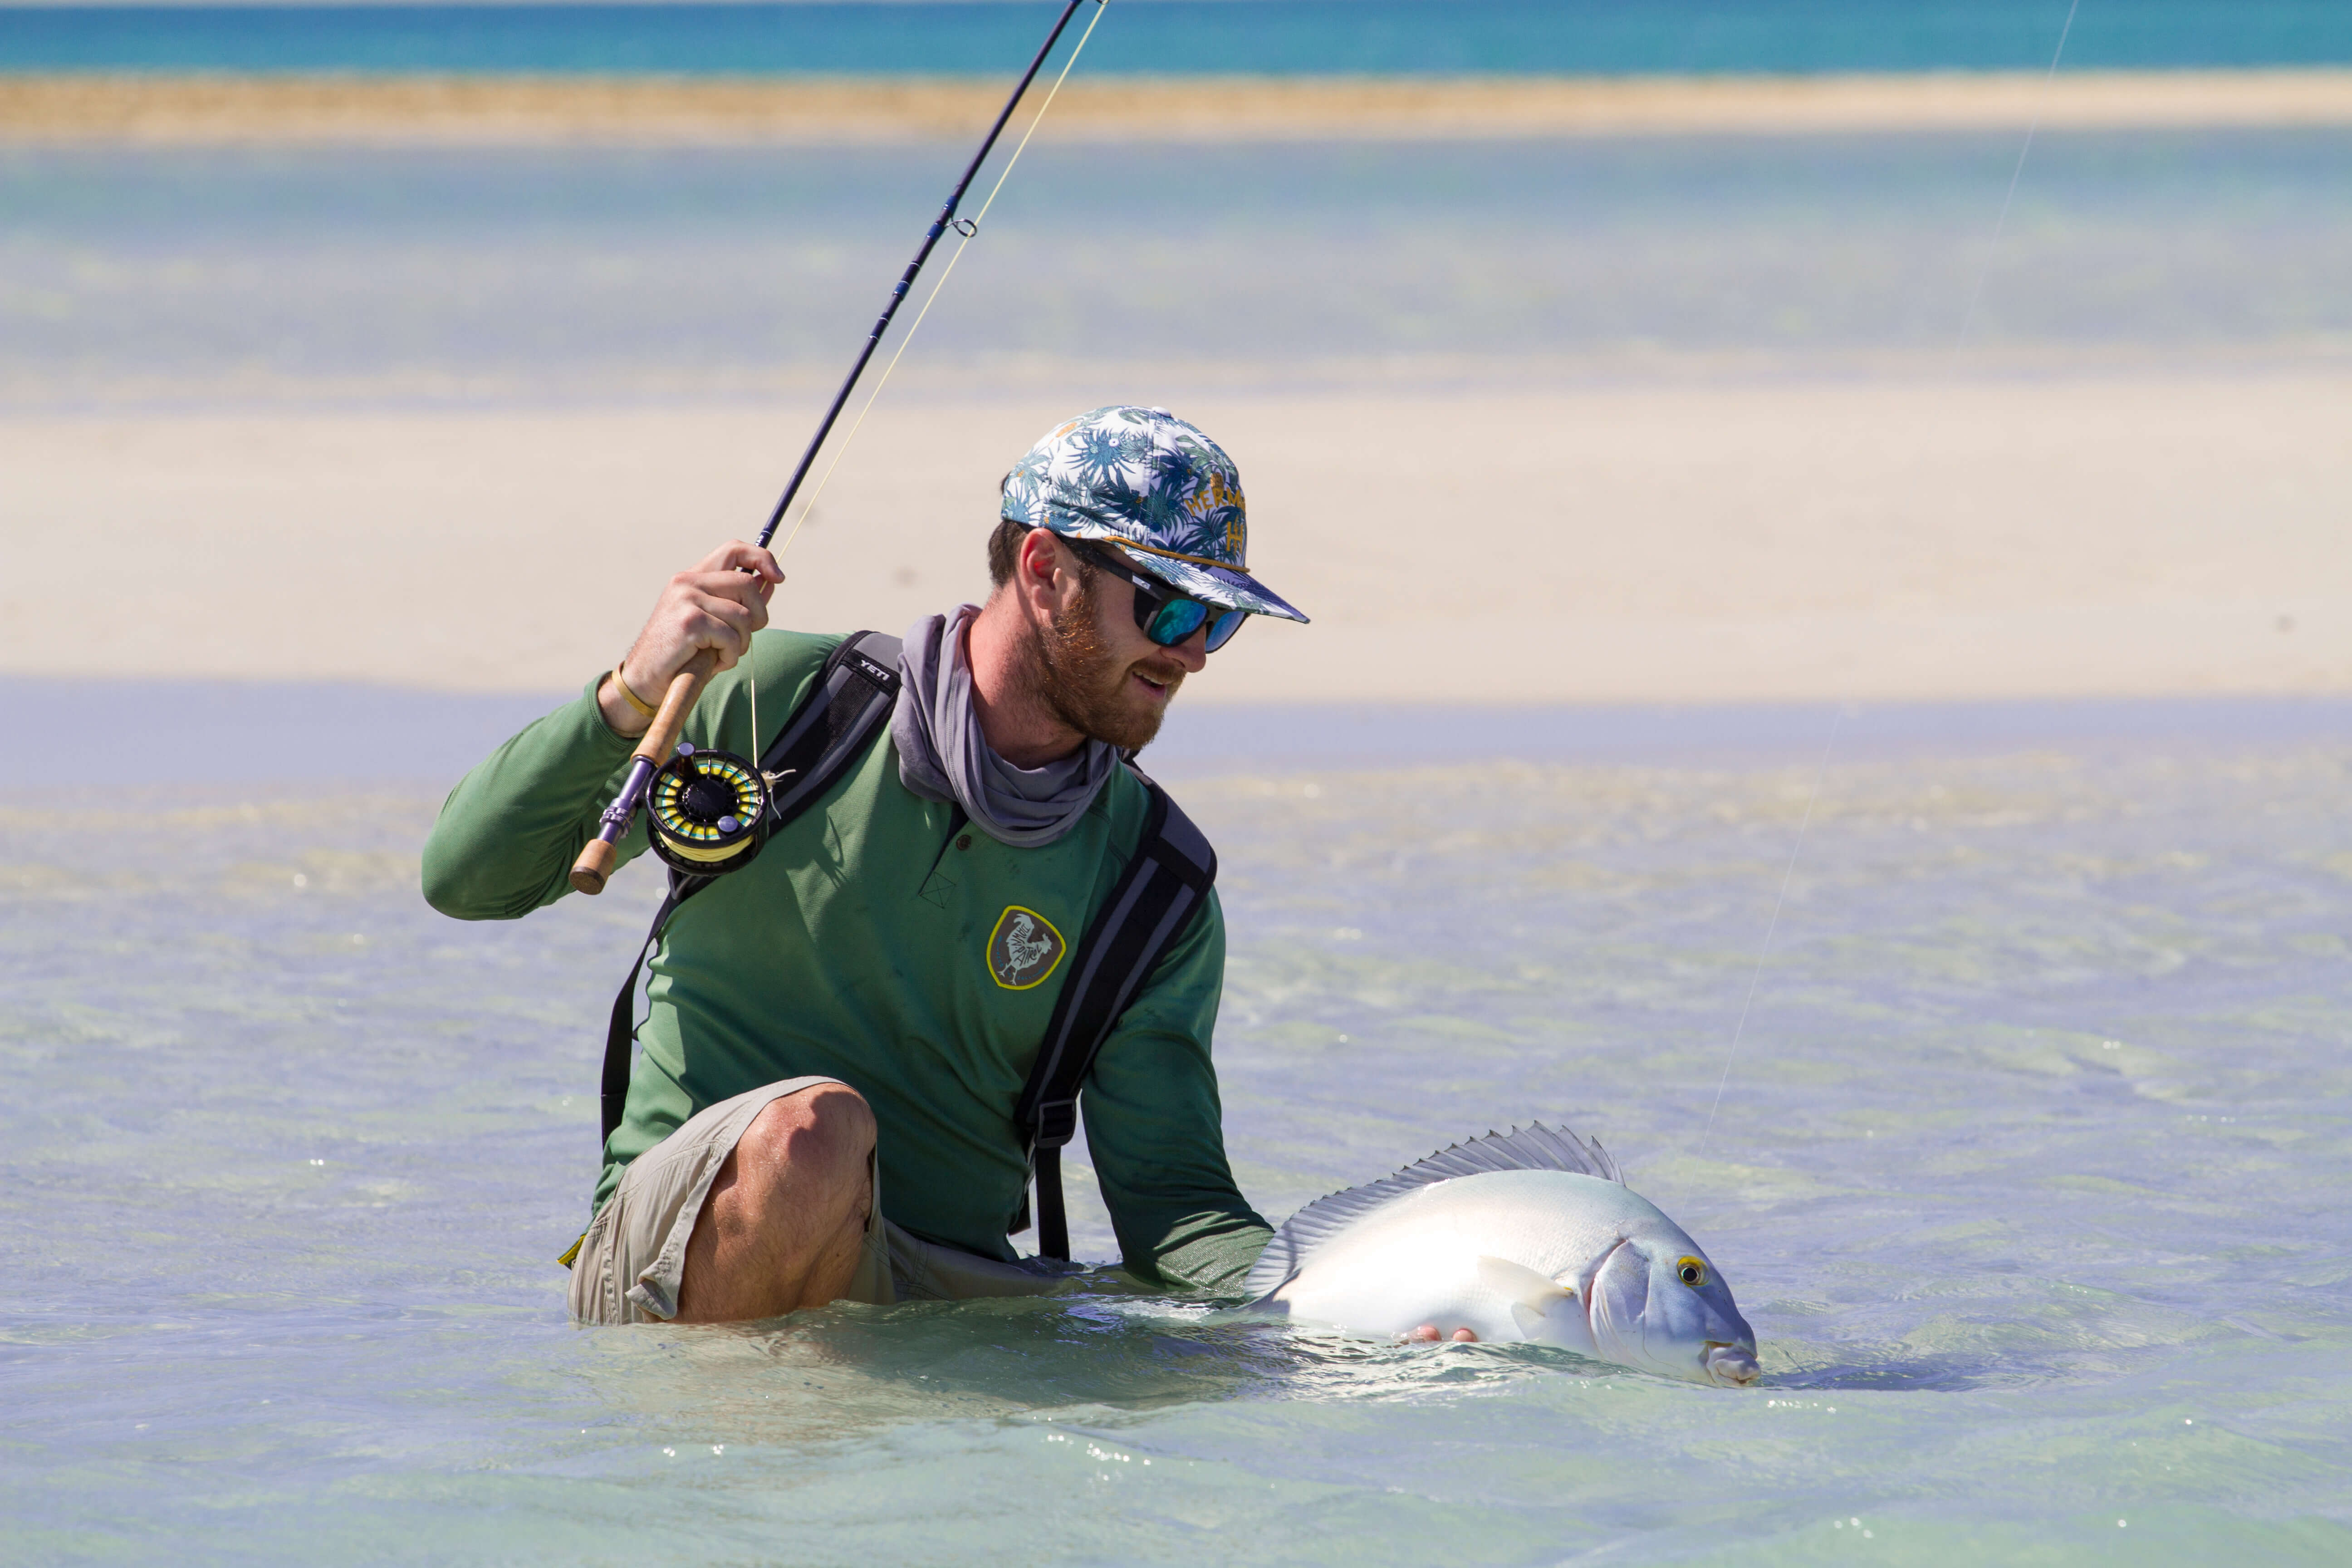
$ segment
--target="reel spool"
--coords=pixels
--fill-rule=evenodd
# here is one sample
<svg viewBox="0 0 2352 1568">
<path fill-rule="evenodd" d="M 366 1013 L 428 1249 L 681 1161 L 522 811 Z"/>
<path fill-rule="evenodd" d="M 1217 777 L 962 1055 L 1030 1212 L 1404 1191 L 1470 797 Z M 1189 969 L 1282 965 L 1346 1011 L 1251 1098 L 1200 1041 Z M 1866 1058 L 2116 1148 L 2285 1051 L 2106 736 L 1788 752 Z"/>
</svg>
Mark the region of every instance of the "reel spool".
<svg viewBox="0 0 2352 1568">
<path fill-rule="evenodd" d="M 758 768 L 742 758 L 717 750 L 698 750 L 681 742 L 671 758 L 655 774 L 646 792 L 652 848 L 665 863 L 688 875 L 713 876 L 739 868 L 755 858 L 767 835 L 770 792 Z"/>
</svg>

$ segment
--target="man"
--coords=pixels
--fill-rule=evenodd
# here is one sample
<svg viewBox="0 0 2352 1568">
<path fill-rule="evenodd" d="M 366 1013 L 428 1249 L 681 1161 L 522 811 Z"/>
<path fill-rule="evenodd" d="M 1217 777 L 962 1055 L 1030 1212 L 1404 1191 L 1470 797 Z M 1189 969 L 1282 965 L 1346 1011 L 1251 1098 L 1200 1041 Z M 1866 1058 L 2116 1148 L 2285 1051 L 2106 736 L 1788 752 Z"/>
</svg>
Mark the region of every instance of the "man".
<svg viewBox="0 0 2352 1568">
<path fill-rule="evenodd" d="M 831 1302 L 1032 1292 L 1052 1287 L 1052 1273 L 1020 1262 L 1004 1232 L 1024 1203 L 1027 1165 L 1013 1114 L 1068 970 L 1059 958 L 1093 921 L 1143 836 L 1149 794 L 1118 756 L 1152 740 L 1177 689 L 1251 614 L 1307 619 L 1246 574 L 1244 503 L 1234 464 L 1213 440 L 1163 410 L 1108 406 L 1052 431 L 1005 478 L 987 605 L 919 621 L 907 637 L 890 724 L 822 800 L 776 832 L 755 860 L 679 905 L 660 933 L 623 1121 L 607 1143 L 593 1220 L 572 1258 L 572 1312 L 582 1322 L 745 1321 Z M 737 542 L 672 579 L 621 665 L 505 745 L 452 792 L 425 851 L 425 897 L 460 919 L 514 918 L 555 900 L 671 678 L 707 649 L 720 667 L 685 731 L 694 745 L 761 757 L 842 637 L 761 631 L 780 570 L 767 551 Z M 1223 983 L 1223 921 L 1213 894 L 1121 1015 L 1087 1078 L 1083 1103 L 1089 1149 L 1129 1269 L 1141 1278 L 1214 1289 L 1237 1284 L 1270 1233 L 1233 1184 L 1209 1046 Z M 646 847 L 642 822 L 623 843 L 625 856 Z"/>
</svg>

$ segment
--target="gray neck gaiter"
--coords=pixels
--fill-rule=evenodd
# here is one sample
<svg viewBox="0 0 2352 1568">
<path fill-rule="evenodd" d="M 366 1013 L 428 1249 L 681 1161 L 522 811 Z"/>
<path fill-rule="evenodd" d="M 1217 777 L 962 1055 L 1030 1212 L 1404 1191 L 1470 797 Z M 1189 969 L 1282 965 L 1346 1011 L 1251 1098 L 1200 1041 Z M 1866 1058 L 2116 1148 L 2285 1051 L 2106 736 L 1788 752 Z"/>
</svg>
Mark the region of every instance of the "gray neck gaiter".
<svg viewBox="0 0 2352 1568">
<path fill-rule="evenodd" d="M 964 633 L 978 607 L 964 604 L 950 616 L 931 616 L 919 620 L 906 633 L 900 664 L 902 685 L 890 720 L 901 781 L 909 791 L 925 799 L 960 804 L 973 824 L 1002 844 L 1024 848 L 1054 843 L 1076 825 L 1119 763 L 1116 748 L 1090 739 L 1074 754 L 1033 770 L 1015 767 L 998 755 L 985 740 L 976 715 Z"/>
</svg>

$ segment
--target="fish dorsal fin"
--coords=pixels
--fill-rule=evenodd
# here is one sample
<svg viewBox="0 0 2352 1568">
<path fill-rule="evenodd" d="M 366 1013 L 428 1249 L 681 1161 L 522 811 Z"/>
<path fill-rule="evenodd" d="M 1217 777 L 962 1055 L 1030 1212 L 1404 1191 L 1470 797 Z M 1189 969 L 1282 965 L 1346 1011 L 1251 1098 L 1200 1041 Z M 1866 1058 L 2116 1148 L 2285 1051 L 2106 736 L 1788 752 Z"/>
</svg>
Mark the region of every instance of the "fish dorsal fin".
<svg viewBox="0 0 2352 1568">
<path fill-rule="evenodd" d="M 1466 1175 L 1514 1170 L 1555 1170 L 1592 1176 L 1622 1184 L 1622 1176 L 1613 1158 L 1594 1140 L 1583 1140 L 1569 1130 L 1533 1124 L 1454 1144 L 1379 1181 L 1336 1193 L 1305 1205 L 1281 1226 L 1247 1277 L 1244 1288 L 1254 1299 L 1265 1297 L 1294 1277 L 1312 1250 L 1336 1233 L 1412 1190 Z"/>
</svg>

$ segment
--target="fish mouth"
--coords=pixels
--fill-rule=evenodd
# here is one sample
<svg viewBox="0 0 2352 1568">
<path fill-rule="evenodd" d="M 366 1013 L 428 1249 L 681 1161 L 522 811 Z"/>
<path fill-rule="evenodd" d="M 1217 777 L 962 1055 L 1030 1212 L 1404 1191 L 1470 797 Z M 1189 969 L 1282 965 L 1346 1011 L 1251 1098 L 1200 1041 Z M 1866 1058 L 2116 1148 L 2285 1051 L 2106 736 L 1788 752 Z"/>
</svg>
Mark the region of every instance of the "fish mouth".
<svg viewBox="0 0 2352 1568">
<path fill-rule="evenodd" d="M 1711 1341 L 1706 1342 L 1701 1359 L 1702 1369 L 1707 1380 L 1719 1385 L 1747 1387 L 1760 1376 L 1760 1367 L 1753 1351 L 1737 1344 Z"/>
</svg>

